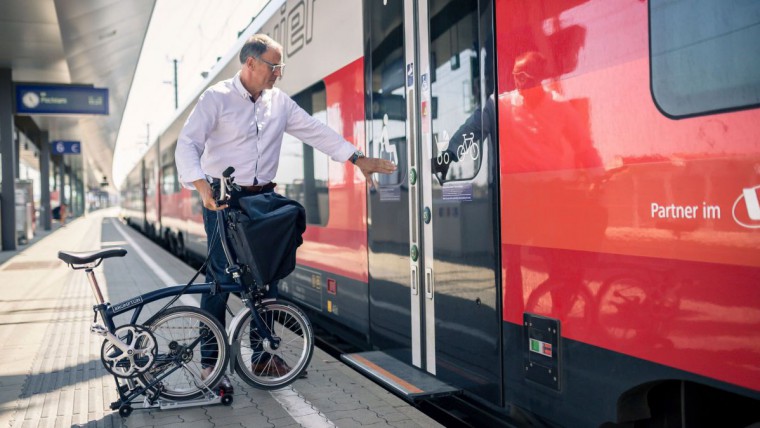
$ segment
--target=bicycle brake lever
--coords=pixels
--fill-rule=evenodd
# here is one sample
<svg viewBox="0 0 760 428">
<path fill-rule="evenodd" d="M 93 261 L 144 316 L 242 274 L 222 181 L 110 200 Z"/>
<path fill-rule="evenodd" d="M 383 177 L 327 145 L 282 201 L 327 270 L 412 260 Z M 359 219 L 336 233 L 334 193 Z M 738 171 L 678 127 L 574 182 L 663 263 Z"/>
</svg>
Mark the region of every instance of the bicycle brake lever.
<svg viewBox="0 0 760 428">
<path fill-rule="evenodd" d="M 241 187 L 238 184 L 234 183 L 235 178 L 234 176 L 230 176 L 227 178 L 225 178 L 226 182 L 226 187 L 227 185 L 228 190 L 241 191 Z"/>
</svg>

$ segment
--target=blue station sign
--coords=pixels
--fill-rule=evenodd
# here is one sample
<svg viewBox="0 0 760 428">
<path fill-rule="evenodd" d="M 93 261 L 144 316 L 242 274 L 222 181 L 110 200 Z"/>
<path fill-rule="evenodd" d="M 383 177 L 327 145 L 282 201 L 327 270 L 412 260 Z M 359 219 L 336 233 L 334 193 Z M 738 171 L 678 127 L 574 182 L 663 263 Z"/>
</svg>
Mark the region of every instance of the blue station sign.
<svg viewBox="0 0 760 428">
<path fill-rule="evenodd" d="M 15 84 L 16 113 L 20 114 L 66 114 L 109 115 L 108 89 L 73 85 L 39 85 Z"/>
<path fill-rule="evenodd" d="M 77 155 L 81 154 L 81 141 L 72 141 L 56 140 L 51 142 L 51 153 L 55 155 L 59 155 L 70 154 Z"/>
</svg>

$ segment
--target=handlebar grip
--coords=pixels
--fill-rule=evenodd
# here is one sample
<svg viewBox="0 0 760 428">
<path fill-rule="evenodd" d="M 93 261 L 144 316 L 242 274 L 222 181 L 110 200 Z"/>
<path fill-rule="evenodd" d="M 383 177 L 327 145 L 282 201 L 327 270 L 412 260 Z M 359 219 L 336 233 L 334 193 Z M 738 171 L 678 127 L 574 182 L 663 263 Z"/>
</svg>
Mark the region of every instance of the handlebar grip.
<svg viewBox="0 0 760 428">
<path fill-rule="evenodd" d="M 228 167 L 228 168 L 223 171 L 222 176 L 225 178 L 229 178 L 235 170 L 235 168 L 231 166 Z"/>
</svg>

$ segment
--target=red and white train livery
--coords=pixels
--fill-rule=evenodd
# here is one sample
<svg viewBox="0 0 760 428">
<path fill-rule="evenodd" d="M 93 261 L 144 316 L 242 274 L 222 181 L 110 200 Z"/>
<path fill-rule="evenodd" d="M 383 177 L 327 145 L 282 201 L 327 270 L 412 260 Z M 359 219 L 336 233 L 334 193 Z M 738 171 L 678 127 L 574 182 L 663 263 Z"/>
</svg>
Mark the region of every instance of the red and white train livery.
<svg viewBox="0 0 760 428">
<path fill-rule="evenodd" d="M 279 284 L 281 293 L 311 311 L 314 320 L 353 337 L 373 353 L 418 369 L 484 406 L 513 416 L 522 412 L 559 426 L 749 426 L 760 421 L 760 47 L 760 3 L 756 1 L 660 0 L 272 0 L 245 34 L 264 31 L 283 43 L 287 74 L 277 85 L 364 152 L 396 162 L 399 171 L 379 178 L 372 189 L 350 163 L 340 164 L 287 136 L 277 177 L 278 191 L 303 203 L 309 224 L 294 273 Z M 198 195 L 179 187 L 173 156 L 178 134 L 191 109 L 190 103 L 158 137 L 157 142 L 129 176 L 124 191 L 124 216 L 180 254 L 206 255 Z M 237 46 L 208 81 L 209 85 L 238 71 Z M 416 385 L 401 378 L 402 394 L 414 394 Z"/>
</svg>

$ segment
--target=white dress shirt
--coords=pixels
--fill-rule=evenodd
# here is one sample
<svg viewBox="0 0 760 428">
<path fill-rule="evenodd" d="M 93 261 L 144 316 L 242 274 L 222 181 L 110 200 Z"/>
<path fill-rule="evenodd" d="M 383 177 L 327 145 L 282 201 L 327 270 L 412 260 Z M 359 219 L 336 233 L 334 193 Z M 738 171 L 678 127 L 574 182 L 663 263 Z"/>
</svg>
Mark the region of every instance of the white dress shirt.
<svg viewBox="0 0 760 428">
<path fill-rule="evenodd" d="M 238 72 L 233 78 L 219 82 L 206 90 L 200 97 L 196 105 L 186 121 L 178 139 L 175 156 L 180 181 L 185 188 L 194 188 L 191 182 L 208 176 L 218 178 L 228 166 L 235 167 L 235 183 L 241 185 L 266 184 L 274 180 L 277 172 L 282 141 L 284 131 L 329 155 L 334 160 L 340 162 L 347 161 L 357 149 L 336 132 L 304 111 L 287 95 L 276 88 L 263 91 L 258 100 L 252 103 L 251 96 L 243 86 Z"/>
</svg>

